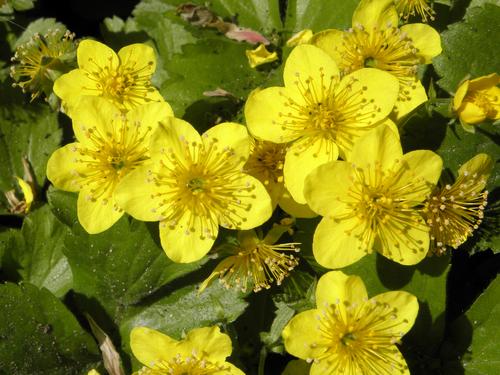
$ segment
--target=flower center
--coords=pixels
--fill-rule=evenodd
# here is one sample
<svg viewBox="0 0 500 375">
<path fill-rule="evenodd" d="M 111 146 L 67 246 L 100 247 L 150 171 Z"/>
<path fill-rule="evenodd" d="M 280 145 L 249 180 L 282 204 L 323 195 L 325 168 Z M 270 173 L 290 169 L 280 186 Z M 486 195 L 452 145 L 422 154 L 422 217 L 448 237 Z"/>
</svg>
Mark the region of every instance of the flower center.
<svg viewBox="0 0 500 375">
<path fill-rule="evenodd" d="M 245 172 L 257 178 L 263 182 L 266 187 L 272 183 L 283 183 L 283 168 L 287 145 L 285 144 L 277 144 L 270 142 L 253 139 L 251 147 L 250 157 L 244 167 Z"/>
<path fill-rule="evenodd" d="M 479 107 L 484 111 L 486 117 L 491 118 L 495 118 L 497 113 L 497 109 L 494 104 L 498 101 L 497 97 L 493 95 L 489 95 L 483 91 L 471 91 L 464 97 L 464 102 L 471 102 L 475 104 Z"/>
<path fill-rule="evenodd" d="M 147 142 L 145 140 L 152 128 L 148 127 L 140 133 L 141 122 L 136 122 L 134 127 L 124 117 L 120 115 L 111 121 L 110 128 L 116 123 L 115 132 L 103 132 L 96 127 L 88 127 L 82 126 L 82 130 L 87 140 L 84 144 L 80 143 L 74 146 L 72 150 L 75 154 L 74 162 L 83 164 L 86 171 L 84 175 L 74 170 L 75 178 L 72 182 L 81 190 L 86 187 L 87 199 L 94 201 L 101 198 L 104 204 L 110 199 L 116 186 L 122 177 L 141 164 L 148 158 Z"/>
<path fill-rule="evenodd" d="M 133 107 L 139 105 L 145 101 L 149 101 L 147 95 L 155 91 L 151 84 L 150 79 L 153 72 L 154 63 L 150 61 L 143 63 L 127 61 L 127 65 L 122 65 L 114 66 L 112 57 L 110 56 L 106 65 L 101 66 L 91 57 L 88 58 L 89 65 L 80 67 L 85 70 L 87 77 L 95 83 L 95 87 L 85 87 L 86 90 L 95 91 L 96 95 L 105 96 L 117 103 L 126 107 Z"/>
<path fill-rule="evenodd" d="M 161 151 L 164 158 L 159 169 L 153 173 L 152 177 L 158 187 L 158 191 L 155 195 L 158 200 L 158 207 L 159 219 L 163 225 L 168 225 L 170 229 L 174 229 L 184 217 L 187 221 L 186 236 L 201 228 L 200 239 L 210 238 L 215 239 L 219 224 L 227 228 L 235 229 L 241 226 L 247 219 L 245 215 L 252 207 L 251 201 L 255 198 L 255 184 L 245 180 L 245 176 L 241 171 L 240 162 L 233 149 L 226 147 L 221 147 L 216 139 L 206 139 L 202 143 L 183 141 L 183 154 L 174 152 L 169 148 Z"/>
<path fill-rule="evenodd" d="M 229 375 L 231 371 L 229 367 L 212 362 L 204 358 L 199 358 L 194 354 L 193 355 L 185 358 L 178 355 L 171 360 L 170 361 L 160 360 L 156 362 L 150 367 L 143 367 L 138 373 L 138 375 L 198 375 L 225 374 Z"/>
<path fill-rule="evenodd" d="M 393 373 L 394 369 L 403 370 L 403 366 L 400 360 L 401 355 L 395 346 L 399 341 L 402 334 L 399 327 L 402 322 L 407 323 L 406 319 L 402 320 L 398 319 L 398 310 L 385 303 L 379 302 L 373 299 L 357 304 L 352 304 L 347 301 L 339 301 L 332 305 L 327 304 L 319 309 L 318 320 L 318 334 L 314 336 L 316 340 L 310 344 L 311 348 L 323 348 L 320 355 L 316 358 L 312 358 L 319 366 L 323 363 L 330 369 L 330 373 L 361 374 L 368 374 L 375 373 L 380 374 Z"/>
<path fill-rule="evenodd" d="M 373 99 L 369 100 L 365 97 L 366 86 L 362 86 L 354 77 L 344 78 L 350 80 L 346 83 L 341 85 L 337 76 L 326 77 L 321 67 L 320 79 L 315 81 L 312 77 L 303 77 L 297 71 L 295 85 L 301 97 L 295 98 L 282 94 L 285 98 L 284 105 L 290 110 L 285 113 L 279 113 L 279 119 L 276 123 L 284 129 L 290 130 L 295 134 L 295 138 L 301 137 L 303 148 L 307 148 L 319 139 L 324 141 L 320 147 L 331 147 L 332 141 L 343 150 L 351 150 L 354 139 L 375 126 L 374 121 L 375 113 L 381 109 L 375 104 Z"/>
<path fill-rule="evenodd" d="M 411 39 L 397 27 L 390 27 L 383 29 L 375 28 L 371 30 L 366 30 L 363 26 L 359 25 L 343 33 L 342 54 L 343 58 L 339 66 L 346 74 L 365 67 L 377 68 L 388 72 L 396 76 L 402 86 L 413 87 L 416 79 L 416 73 L 419 62 L 417 51 Z M 404 90 L 400 90 L 400 98 L 406 99 L 408 94 L 404 94 Z"/>
</svg>

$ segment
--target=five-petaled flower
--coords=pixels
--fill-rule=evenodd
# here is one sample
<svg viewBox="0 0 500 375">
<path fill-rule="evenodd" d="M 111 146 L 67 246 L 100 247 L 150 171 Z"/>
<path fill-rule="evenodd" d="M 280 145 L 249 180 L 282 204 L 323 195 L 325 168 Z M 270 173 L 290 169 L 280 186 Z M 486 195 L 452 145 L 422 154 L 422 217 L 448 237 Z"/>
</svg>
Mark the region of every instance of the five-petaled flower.
<svg viewBox="0 0 500 375">
<path fill-rule="evenodd" d="M 487 119 L 496 120 L 500 119 L 500 89 L 498 85 L 500 82 L 500 76 L 493 72 L 492 74 L 474 79 L 470 80 L 465 80 L 459 87 L 453 99 L 453 109 L 456 113 L 464 129 L 470 132 L 474 132 L 474 127 L 472 126 L 483 122 Z"/>
<path fill-rule="evenodd" d="M 115 188 L 122 178 L 149 159 L 149 141 L 151 135 L 160 122 L 173 115 L 171 108 L 166 102 L 158 103 L 149 103 L 123 114 L 118 107 L 99 97 L 87 97 L 82 99 L 72 114 L 73 128 L 77 142 L 71 143 L 55 151 L 50 157 L 47 167 L 47 177 L 57 187 L 65 191 L 79 192 L 78 201 L 78 220 L 88 233 L 99 233 L 109 228 L 123 215 L 123 211 L 115 201 Z"/>
<path fill-rule="evenodd" d="M 158 331 L 145 327 L 134 327 L 130 335 L 130 346 L 135 357 L 145 366 L 133 375 L 142 375 L 201 374 L 234 375 L 245 375 L 242 371 L 232 364 L 226 361 L 227 357 L 231 355 L 232 347 L 231 341 L 228 335 L 221 332 L 217 326 L 192 329 L 188 332 L 185 338 L 178 341 Z"/>
<path fill-rule="evenodd" d="M 417 68 L 419 64 L 429 64 L 433 58 L 441 53 L 441 45 L 439 33 L 427 24 L 409 24 L 398 28 L 398 13 L 392 0 L 361 0 L 353 14 L 351 30 L 343 31 L 334 29 L 326 30 L 314 35 L 312 43 L 326 51 L 337 63 L 342 72 L 346 74 L 367 67 L 381 69 L 395 76 L 399 82 L 399 93 L 395 108 L 395 116 L 399 119 L 427 100 L 425 89 L 417 77 Z M 382 83 L 376 88 L 385 92 L 385 87 Z"/>
<path fill-rule="evenodd" d="M 361 69 L 341 79 L 335 62 L 325 52 L 314 46 L 305 44 L 295 47 L 285 64 L 284 75 L 285 87 L 272 87 L 253 92 L 248 98 L 245 109 L 245 115 L 250 132 L 257 138 L 278 143 L 291 142 L 284 160 L 284 181 L 286 187 L 295 201 L 301 204 L 306 203 L 303 193 L 304 180 L 308 173 L 321 164 L 349 155 L 354 141 L 367 131 L 383 123 L 394 107 L 399 87 L 397 80 L 388 73 L 374 69 Z"/>
<path fill-rule="evenodd" d="M 323 217 L 316 229 L 313 240 L 313 252 L 317 262 L 328 268 L 340 268 L 354 263 L 366 254 L 376 250 L 386 257 L 399 263 L 407 265 L 416 264 L 426 256 L 429 246 L 429 230 L 418 208 L 431 193 L 441 174 L 442 160 L 437 154 L 427 150 L 416 150 L 403 155 L 399 139 L 392 129 L 386 126 L 381 126 L 371 131 L 355 143 L 351 154 L 347 161 L 336 161 L 325 164 L 317 168 L 307 177 L 304 192 L 309 206 Z"/>
<path fill-rule="evenodd" d="M 128 110 L 146 103 L 164 101 L 163 97 L 151 83 L 151 78 L 156 68 L 156 58 L 152 48 L 144 44 L 133 44 L 122 48 L 117 54 L 111 49 L 102 43 L 91 40 L 80 41 L 77 51 L 77 59 L 79 68 L 71 71 L 58 78 L 54 84 L 54 92 L 60 97 L 67 112 L 71 115 L 74 107 L 83 96 L 102 96 L 124 111 Z"/>
<path fill-rule="evenodd" d="M 231 229 L 250 229 L 262 224 L 271 216 L 272 210 L 270 197 L 262 183 L 255 178 L 241 171 L 249 156 L 250 140 L 246 127 L 233 123 L 224 123 L 214 126 L 201 136 L 191 125 L 180 119 L 170 118 L 161 125 L 153 135 L 150 148 L 152 163 L 139 168 L 124 179 L 117 189 L 117 199 L 121 207 L 135 218 L 145 221 L 160 221 L 160 236 L 163 249 L 172 260 L 183 263 L 196 261 L 205 255 L 211 248 L 218 234 L 219 225 Z"/>
<path fill-rule="evenodd" d="M 380 294 L 369 299 L 363 281 L 357 276 L 348 276 L 339 271 L 330 271 L 321 277 L 316 288 L 316 300 L 317 308 L 299 313 L 287 324 L 282 333 L 286 350 L 291 354 L 312 363 L 310 374 L 340 374 L 349 375 L 368 374 L 387 375 L 394 374 L 409 375 L 408 366 L 395 344 L 400 343 L 401 337 L 408 332 L 414 323 L 418 312 L 418 303 L 416 297 L 404 291 L 392 291 Z"/>
<path fill-rule="evenodd" d="M 431 253 L 439 255 L 443 254 L 448 246 L 456 248 L 466 241 L 478 227 L 481 223 L 484 216 L 483 212 L 487 203 L 488 190 L 483 192 L 494 164 L 492 158 L 485 154 L 478 154 L 460 167 L 456 181 L 452 185 L 448 184 L 436 189 L 427 201 L 423 213 L 430 228 L 431 248 Z"/>
</svg>

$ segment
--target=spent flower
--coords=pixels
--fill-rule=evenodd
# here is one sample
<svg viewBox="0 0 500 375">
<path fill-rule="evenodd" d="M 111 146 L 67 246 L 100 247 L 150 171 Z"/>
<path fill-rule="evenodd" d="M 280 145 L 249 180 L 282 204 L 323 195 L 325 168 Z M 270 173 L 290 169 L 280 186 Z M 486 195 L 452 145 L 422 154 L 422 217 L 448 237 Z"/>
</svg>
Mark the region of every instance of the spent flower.
<svg viewBox="0 0 500 375">
<path fill-rule="evenodd" d="M 276 244 L 282 234 L 288 231 L 289 227 L 282 225 L 275 225 L 262 240 L 254 230 L 238 232 L 238 237 L 236 243 L 225 246 L 225 250 L 229 251 L 232 255 L 220 262 L 208 278 L 200 286 L 201 293 L 213 279 L 218 278 L 225 288 L 240 289 L 245 293 L 250 285 L 254 292 L 270 288 L 273 281 L 279 286 L 284 279 L 298 264 L 298 259 L 292 254 L 285 254 L 289 252 L 300 252 L 300 243 L 290 243 Z"/>
<path fill-rule="evenodd" d="M 488 191 L 483 191 L 494 164 L 492 158 L 485 154 L 478 154 L 460 167 L 455 183 L 436 188 L 426 203 L 423 211 L 426 221 L 430 228 L 431 254 L 442 255 L 448 247 L 456 248 L 466 241 L 480 225 L 484 216 L 483 212 L 487 204 Z"/>
<path fill-rule="evenodd" d="M 398 27 L 398 14 L 392 0 L 361 0 L 353 14 L 352 23 L 352 28 L 346 31 L 331 29 L 316 34 L 313 38 L 312 43 L 327 52 L 337 63 L 344 75 L 363 68 L 369 67 L 387 71 L 399 80 L 399 93 L 394 112 L 397 120 L 427 100 L 427 96 L 424 88 L 417 76 L 417 69 L 419 64 L 430 64 L 433 58 L 441 53 L 441 45 L 439 33 L 428 25 L 419 23 L 406 25 Z M 379 89 L 385 85 L 379 85 Z"/>
<path fill-rule="evenodd" d="M 286 62 L 284 70 L 285 87 L 272 87 L 255 91 L 249 96 L 245 108 L 245 116 L 250 131 L 256 138 L 277 143 L 290 143 L 284 161 L 284 183 L 294 200 L 301 204 L 306 203 L 303 193 L 304 179 L 315 167 L 329 161 L 336 160 L 340 154 L 343 158 L 350 153 L 354 141 L 367 131 L 383 123 L 394 107 L 399 87 L 397 80 L 388 73 L 374 69 L 362 69 L 341 78 L 335 62 L 323 51 L 315 46 L 304 44 L 294 48 Z"/>
<path fill-rule="evenodd" d="M 71 71 L 58 78 L 54 84 L 54 91 L 61 99 L 67 111 L 71 114 L 73 108 L 83 96 L 97 96 L 105 98 L 124 111 L 128 110 L 149 102 L 163 102 L 163 98 L 157 90 L 151 83 L 151 78 L 156 68 L 156 60 L 154 51 L 149 45 L 137 43 L 123 47 L 117 54 L 110 48 L 99 42 L 91 40 L 84 40 L 79 43 L 77 51 L 78 68 Z"/>
<path fill-rule="evenodd" d="M 383 126 L 371 131 L 355 143 L 351 156 L 345 161 L 336 161 L 325 164 L 317 168 L 307 177 L 304 191 L 309 207 L 324 217 L 316 228 L 313 240 L 313 252 L 318 263 L 328 268 L 340 268 L 354 263 L 366 254 L 376 250 L 384 256 L 398 263 L 407 265 L 416 264 L 425 257 L 429 248 L 429 229 L 421 215 L 419 207 L 431 193 L 441 174 L 442 160 L 437 154 L 426 150 L 416 150 L 403 155 L 401 145 L 397 135 L 389 127 Z"/>
<path fill-rule="evenodd" d="M 348 276 L 339 271 L 330 271 L 319 279 L 316 290 L 316 309 L 304 311 L 292 318 L 285 327 L 282 334 L 286 351 L 312 364 L 309 374 L 342 374 L 347 375 L 370 374 L 384 375 L 397 374 L 409 375 L 408 367 L 396 344 L 400 343 L 402 336 L 408 332 L 413 325 L 418 312 L 418 302 L 415 296 L 403 291 L 392 291 L 380 294 L 369 299 L 363 281 L 357 276 Z"/>
<path fill-rule="evenodd" d="M 149 142 L 151 135 L 160 122 L 173 115 L 171 108 L 167 103 L 149 103 L 123 114 L 119 108 L 102 98 L 96 97 L 86 97 L 81 100 L 73 113 L 73 129 L 77 140 L 57 150 L 50 157 L 47 167 L 47 177 L 56 187 L 66 191 L 79 192 L 78 201 L 78 219 L 88 233 L 99 233 L 109 228 L 123 215 L 123 211 L 115 200 L 115 189 L 121 179 L 150 159 Z"/>
<path fill-rule="evenodd" d="M 16 81 L 13 85 L 21 88 L 23 92 L 27 92 L 31 93 L 31 100 L 35 99 L 43 93 L 48 97 L 52 92 L 53 82 L 63 73 L 72 67 L 77 45 L 74 41 L 74 34 L 66 30 L 56 29 L 54 30 L 49 30 L 43 35 L 37 33 L 33 35 L 29 41 L 18 46 L 12 60 L 16 64 L 11 67 L 10 74 L 12 78 Z"/>
<path fill-rule="evenodd" d="M 249 156 L 250 139 L 245 126 L 233 123 L 224 123 L 214 126 L 201 136 L 191 125 L 180 119 L 170 118 L 159 127 L 151 139 L 151 163 L 139 168 L 124 179 L 118 188 L 117 197 L 119 203 L 129 214 L 143 221 L 160 221 L 160 236 L 163 249 L 172 260 L 183 263 L 196 261 L 205 255 L 211 248 L 218 234 L 219 225 L 229 229 L 250 229 L 262 224 L 271 216 L 272 210 L 270 197 L 262 183 L 255 178 L 241 171 Z"/>
<path fill-rule="evenodd" d="M 183 340 L 178 341 L 156 330 L 145 327 L 134 327 L 130 334 L 130 346 L 133 354 L 144 366 L 133 375 L 170 375 L 174 374 L 211 375 L 245 375 L 242 371 L 232 364 L 226 361 L 227 357 L 231 355 L 232 345 L 229 335 L 220 332 L 217 326 L 192 329 Z"/>
</svg>

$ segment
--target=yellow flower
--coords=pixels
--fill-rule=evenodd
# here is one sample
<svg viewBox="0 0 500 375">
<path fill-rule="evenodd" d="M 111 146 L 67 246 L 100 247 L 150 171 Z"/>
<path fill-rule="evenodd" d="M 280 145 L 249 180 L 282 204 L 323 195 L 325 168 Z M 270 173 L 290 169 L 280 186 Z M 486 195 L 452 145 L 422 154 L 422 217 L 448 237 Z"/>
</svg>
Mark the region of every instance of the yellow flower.
<svg viewBox="0 0 500 375">
<path fill-rule="evenodd" d="M 246 50 L 246 55 L 248 59 L 251 68 L 255 68 L 258 66 L 271 62 L 275 61 L 279 58 L 276 52 L 270 52 L 266 49 L 265 45 L 261 43 L 258 47 L 252 50 Z"/>
<path fill-rule="evenodd" d="M 395 4 L 400 17 L 407 21 L 410 16 L 414 16 L 417 14 L 421 17 L 423 22 L 428 22 L 428 20 L 434 20 L 435 13 L 429 4 L 427 0 L 396 0 Z"/>
<path fill-rule="evenodd" d="M 151 79 L 156 67 L 156 59 L 152 48 L 144 44 L 133 44 L 122 48 L 117 54 L 111 49 L 102 43 L 91 40 L 82 40 L 79 45 L 77 51 L 77 59 L 79 68 L 59 77 L 54 84 L 54 91 L 62 100 L 65 107 L 71 115 L 73 108 L 78 102 L 82 96 L 99 96 L 104 97 L 122 110 L 129 110 L 142 104 L 152 102 L 160 102 L 164 100 L 159 92 L 151 84 Z"/>
<path fill-rule="evenodd" d="M 465 129 L 469 131 L 474 131 L 474 128 L 470 126 L 483 122 L 487 119 L 496 120 L 500 119 L 500 88 L 497 87 L 500 81 L 500 76 L 493 72 L 492 74 L 474 79 L 464 81 L 459 87 L 453 100 L 453 108 Z"/>
<path fill-rule="evenodd" d="M 332 29 L 321 32 L 314 36 L 312 43 L 325 50 L 337 63 L 342 72 L 346 74 L 367 67 L 377 68 L 385 71 L 395 76 L 399 81 L 399 94 L 395 109 L 395 114 L 398 119 L 408 113 L 419 105 L 428 99 L 424 88 L 416 76 L 418 64 L 429 64 L 433 58 L 441 53 L 441 44 L 438 32 L 426 24 L 409 24 L 398 28 L 398 15 L 392 0 L 361 0 L 353 15 L 352 22 L 352 28 L 346 31 Z"/>
<path fill-rule="evenodd" d="M 418 302 L 415 296 L 403 291 L 394 291 L 383 293 L 369 299 L 363 281 L 357 276 L 348 276 L 339 271 L 331 271 L 321 277 L 316 288 L 316 300 L 317 308 L 299 313 L 287 324 L 282 333 L 286 350 L 291 354 L 312 363 L 310 375 L 323 374 L 366 375 L 370 374 L 385 375 L 396 374 L 409 375 L 408 366 L 395 344 L 400 342 L 401 338 L 413 325 L 418 312 Z"/>
<path fill-rule="evenodd" d="M 115 200 L 115 188 L 121 179 L 149 159 L 149 138 L 160 122 L 173 115 L 171 108 L 167 103 L 149 103 L 123 114 L 118 107 L 99 97 L 87 97 L 82 99 L 73 114 L 73 128 L 77 142 L 71 143 L 55 151 L 50 157 L 47 167 L 47 177 L 57 187 L 65 191 L 79 192 L 78 201 L 78 219 L 88 233 L 98 233 L 110 228 L 124 213 Z"/>
<path fill-rule="evenodd" d="M 483 218 L 483 212 L 487 202 L 488 191 L 483 191 L 494 164 L 492 158 L 485 154 L 479 154 L 462 165 L 458 172 L 458 177 L 453 185 L 448 184 L 441 188 L 436 189 L 426 203 L 424 210 L 424 216 L 430 228 L 431 252 L 438 255 L 444 254 L 447 246 L 456 248 L 466 241 L 466 240 L 481 223 Z"/>
<path fill-rule="evenodd" d="M 130 335 L 130 344 L 133 355 L 145 366 L 134 375 L 165 375 L 178 374 L 207 375 L 211 374 L 218 375 L 244 375 L 244 373 L 225 359 L 231 354 L 232 348 L 231 340 L 228 335 L 221 333 L 217 326 L 197 328 L 188 332 L 184 340 L 178 341 L 158 331 L 145 327 L 134 327 Z"/>
<path fill-rule="evenodd" d="M 289 230 L 290 226 L 275 225 L 269 232 L 264 239 L 259 238 L 254 230 L 244 231 L 238 232 L 238 239 L 236 244 L 227 245 L 227 250 L 234 254 L 226 258 L 218 265 L 207 279 L 200 285 L 200 293 L 204 290 L 214 278 L 218 277 L 220 282 L 228 289 L 231 288 L 240 289 L 245 293 L 249 285 L 253 287 L 253 291 L 257 292 L 263 289 L 269 289 L 273 280 L 279 286 L 287 275 L 297 266 L 299 261 L 292 254 L 288 255 L 283 252 L 300 252 L 299 243 L 295 243 L 275 244 L 282 234 Z"/>
<path fill-rule="evenodd" d="M 361 69 L 341 79 L 335 63 L 325 52 L 315 46 L 304 44 L 294 48 L 285 64 L 284 73 L 285 87 L 272 87 L 255 91 L 249 96 L 245 108 L 246 120 L 250 131 L 256 138 L 277 143 L 290 143 L 285 157 L 284 170 L 284 183 L 294 200 L 301 204 L 306 203 L 303 193 L 304 179 L 315 167 L 329 161 L 336 160 L 339 154 L 344 158 L 348 155 L 356 138 L 385 121 L 392 110 L 396 99 L 399 87 L 397 80 L 388 73 L 374 69 Z"/>
<path fill-rule="evenodd" d="M 289 47 L 293 47 L 298 45 L 303 44 L 309 43 L 312 37 L 313 37 L 313 31 L 309 29 L 305 29 L 300 31 L 295 34 L 290 38 L 287 40 L 286 45 Z"/>
<path fill-rule="evenodd" d="M 317 168 L 307 177 L 305 187 L 305 196 L 311 208 L 324 217 L 316 229 L 313 240 L 313 253 L 318 263 L 328 268 L 338 268 L 350 265 L 374 250 L 396 262 L 407 265 L 416 264 L 425 257 L 429 247 L 429 230 L 417 207 L 429 196 L 441 173 L 442 159 L 432 151 L 422 150 L 413 151 L 403 155 L 398 137 L 389 127 L 382 126 L 373 130 L 355 143 L 351 156 L 347 161 L 337 161 L 326 164 Z"/>
<path fill-rule="evenodd" d="M 219 225 L 231 229 L 250 229 L 262 224 L 271 216 L 272 211 L 270 198 L 264 186 L 255 178 L 241 171 L 249 156 L 249 136 L 245 127 L 234 123 L 224 123 L 211 128 L 201 136 L 197 132 L 191 125 L 180 119 L 170 118 L 159 127 L 152 137 L 151 150 L 152 163 L 139 168 L 124 179 L 117 189 L 117 200 L 127 213 L 143 221 L 160 221 L 160 234 L 162 246 L 166 253 L 173 261 L 183 263 L 196 261 L 204 256 L 211 248 L 217 236 Z"/>
<path fill-rule="evenodd" d="M 100 373 L 94 369 L 93 369 L 89 371 L 87 375 L 100 375 Z"/>
<path fill-rule="evenodd" d="M 11 67 L 10 75 L 16 82 L 13 86 L 19 86 L 23 92 L 31 92 L 31 101 L 38 97 L 42 92 L 48 97 L 52 90 L 53 81 L 65 66 L 63 61 L 74 59 L 76 47 L 73 39 L 75 35 L 66 30 L 54 29 L 56 30 L 49 30 L 45 35 L 36 34 L 27 42 L 17 47 L 12 61 L 18 63 Z"/>
</svg>

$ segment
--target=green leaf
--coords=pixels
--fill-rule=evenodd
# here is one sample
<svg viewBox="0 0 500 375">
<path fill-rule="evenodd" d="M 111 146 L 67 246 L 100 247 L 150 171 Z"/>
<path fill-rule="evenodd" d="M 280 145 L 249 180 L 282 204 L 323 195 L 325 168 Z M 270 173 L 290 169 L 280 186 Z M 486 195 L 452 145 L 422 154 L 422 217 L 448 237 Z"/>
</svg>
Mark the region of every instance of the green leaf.
<svg viewBox="0 0 500 375">
<path fill-rule="evenodd" d="M 470 375 L 487 375 L 497 373 L 500 366 L 500 361 L 498 355 L 498 345 L 494 335 L 500 331 L 500 305 L 498 296 L 500 295 L 500 279 L 498 276 L 477 299 L 471 307 L 465 314 L 454 321 L 450 326 L 450 330 L 452 338 L 452 344 L 461 351 L 466 351 L 461 357 L 462 366 L 466 371 L 461 374 Z"/>
<path fill-rule="evenodd" d="M 82 329 L 75 318 L 58 299 L 45 289 L 40 290 L 36 287 L 29 284 L 18 285 L 7 283 L 0 286 L 0 321 L 0 360 L 2 373 L 9 374 L 49 374 L 53 375 L 84 374 L 91 368 L 96 366 L 100 359 L 96 345 L 92 337 Z"/>
<path fill-rule="evenodd" d="M 46 288 L 58 297 L 62 297 L 72 286 L 72 274 L 67 260 L 62 251 L 65 237 L 69 231 L 65 225 L 59 222 L 46 204 L 43 207 L 31 213 L 24 219 L 22 228 L 20 232 L 15 232 L 14 240 L 12 244 L 11 254 L 20 267 L 18 271 L 23 280 L 28 282 L 40 288 Z"/>
<path fill-rule="evenodd" d="M 11 0 L 10 2 L 13 8 L 17 11 L 22 11 L 32 9 L 36 0 Z"/>
<path fill-rule="evenodd" d="M 42 35 L 46 34 L 49 30 L 53 30 L 58 29 L 63 31 L 67 29 L 61 22 L 57 22 L 55 18 L 40 18 L 35 21 L 31 22 L 28 26 L 23 32 L 17 41 L 16 41 L 14 46 L 17 48 L 18 46 L 27 42 L 32 38 L 34 34 L 38 34 Z"/>
<path fill-rule="evenodd" d="M 242 293 L 231 289 L 226 289 L 219 283 L 213 283 L 200 294 L 195 286 L 189 286 L 179 289 L 155 302 L 146 306 L 133 309 L 123 321 L 120 326 L 121 335 L 123 342 L 122 347 L 129 352 L 128 346 L 130 331 L 137 326 L 145 326 L 162 331 L 176 339 L 180 339 L 182 334 L 194 328 L 210 326 L 220 323 L 231 323 L 242 314 L 247 306 Z"/>
<path fill-rule="evenodd" d="M 51 208 L 54 215 L 63 223 L 71 227 L 78 224 L 77 209 L 77 201 L 78 193 L 70 192 L 63 191 L 55 188 L 51 185 L 48 190 L 47 195 L 48 203 Z"/>
<path fill-rule="evenodd" d="M 48 106 L 41 104 L 32 104 L 28 106 L 18 104 L 12 105 L 0 106 L 0 190 L 6 192 L 14 187 L 14 176 L 23 177 L 24 173 L 22 159 L 26 156 L 33 170 L 37 185 L 43 187 L 46 177 L 46 165 L 49 157 L 58 147 L 61 141 L 62 132 L 58 125 L 57 113 L 52 112 Z"/>
<path fill-rule="evenodd" d="M 127 217 L 124 217 L 111 228 L 102 234 L 89 235 L 78 225 L 73 228 L 73 233 L 66 237 L 64 252 L 68 259 L 73 273 L 74 281 L 74 290 L 91 299 L 95 299 L 115 322 L 120 321 L 126 311 L 133 305 L 139 302 L 145 297 L 150 295 L 164 285 L 199 268 L 205 260 L 187 264 L 178 264 L 169 260 L 157 242 L 158 238 L 153 239 L 152 235 L 158 229 L 158 223 L 145 223 L 134 221 Z"/>
<path fill-rule="evenodd" d="M 283 346 L 278 343 L 281 341 L 281 334 L 284 328 L 288 322 L 295 314 L 295 310 L 287 304 L 283 302 L 277 302 L 276 305 L 275 317 L 272 324 L 269 332 L 260 332 L 261 341 L 268 347 L 270 351 L 281 353 L 283 353 Z"/>
<path fill-rule="evenodd" d="M 352 23 L 352 15 L 360 0 L 331 0 L 326 2 L 322 0 L 289 0 L 288 3 L 285 21 L 285 30 L 288 37 L 295 33 L 304 29 L 311 29 L 316 32 L 331 28 L 344 30 L 351 27 Z"/>
<path fill-rule="evenodd" d="M 437 152 L 443 159 L 444 168 L 449 168 L 452 173 L 456 176 L 459 168 L 463 164 L 479 153 L 485 153 L 491 156 L 495 160 L 500 159 L 500 147 L 497 142 L 500 137 L 500 131 L 498 126 L 484 123 L 477 126 L 475 133 L 466 132 L 458 123 L 453 126 L 449 126 L 446 130 L 446 135 Z M 487 188 L 491 189 L 500 185 L 500 169 L 496 165 L 488 181 Z"/>
<path fill-rule="evenodd" d="M 238 0 L 219 0 L 213 2 L 211 9 L 221 17 L 225 19 L 237 16 L 237 24 L 241 27 L 247 28 L 266 33 L 273 31 L 281 30 L 282 26 L 279 10 L 279 0 L 248 0 L 244 1 Z M 203 4 L 203 0 L 197 2 Z"/>
<path fill-rule="evenodd" d="M 494 52 L 499 48 L 495 35 L 500 35 L 500 7 L 492 4 L 484 4 L 484 7 L 476 7 L 468 9 L 464 21 L 450 25 L 441 35 L 443 51 L 441 55 L 433 60 L 434 67 L 441 78 L 438 83 L 441 87 L 450 93 L 454 93 L 462 80 L 469 76 L 473 78 L 500 71 L 500 61 Z"/>
</svg>

